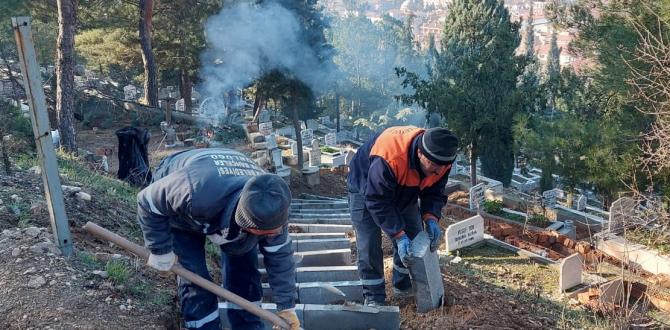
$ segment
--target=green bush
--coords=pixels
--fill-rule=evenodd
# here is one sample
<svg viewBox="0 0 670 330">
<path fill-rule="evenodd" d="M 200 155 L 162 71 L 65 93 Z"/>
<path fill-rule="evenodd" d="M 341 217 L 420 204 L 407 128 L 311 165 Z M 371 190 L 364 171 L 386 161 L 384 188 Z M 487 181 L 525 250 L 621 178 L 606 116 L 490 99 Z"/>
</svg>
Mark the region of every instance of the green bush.
<svg viewBox="0 0 670 330">
<path fill-rule="evenodd" d="M 503 215 L 503 205 L 502 201 L 492 200 L 494 201 L 488 200 L 486 200 L 482 202 L 482 207 L 486 213 L 494 215 Z"/>
</svg>

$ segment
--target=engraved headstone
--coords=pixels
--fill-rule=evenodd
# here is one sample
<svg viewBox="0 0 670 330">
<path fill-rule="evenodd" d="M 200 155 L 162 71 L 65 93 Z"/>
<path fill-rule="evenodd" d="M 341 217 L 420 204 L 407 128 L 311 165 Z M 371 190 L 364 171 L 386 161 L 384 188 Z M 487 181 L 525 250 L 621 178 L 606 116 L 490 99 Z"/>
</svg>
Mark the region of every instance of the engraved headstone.
<svg viewBox="0 0 670 330">
<path fill-rule="evenodd" d="M 176 111 L 183 112 L 185 111 L 185 102 L 183 98 L 180 99 L 175 102 L 175 107 Z"/>
<path fill-rule="evenodd" d="M 126 85 L 128 86 L 123 87 L 124 95 L 124 100 L 128 101 L 132 101 L 136 99 L 137 94 L 137 90 L 135 86 L 131 85 Z"/>
<path fill-rule="evenodd" d="M 479 209 L 480 206 L 485 197 L 485 183 L 483 182 L 474 186 L 470 189 L 469 196 L 469 206 L 471 210 L 474 210 Z"/>
<path fill-rule="evenodd" d="M 269 122 L 261 122 L 258 127 L 259 128 L 259 132 L 264 135 L 268 135 L 271 134 L 273 127 L 273 125 L 271 121 Z"/>
<path fill-rule="evenodd" d="M 337 142 L 337 137 L 336 133 L 329 133 L 325 135 L 325 144 L 328 146 L 336 146 Z"/>
<path fill-rule="evenodd" d="M 270 134 L 265 136 L 267 144 L 267 148 L 270 150 L 274 149 L 278 147 L 277 144 L 276 137 L 274 134 Z"/>
<path fill-rule="evenodd" d="M 611 204 L 610 211 L 608 229 L 611 233 L 616 233 L 622 230 L 627 222 L 632 222 L 635 214 L 635 210 L 637 203 L 633 198 L 627 197 L 622 197 L 615 201 Z"/>
<path fill-rule="evenodd" d="M 460 221 L 447 227 L 445 234 L 447 252 L 449 252 L 472 245 L 484 239 L 484 220 L 482 216 L 479 215 Z"/>
<path fill-rule="evenodd" d="M 268 110 L 264 109 L 260 111 L 259 118 L 259 123 L 263 123 L 271 121 L 270 120 L 270 113 Z"/>
<path fill-rule="evenodd" d="M 558 192 L 555 188 L 550 190 L 544 191 L 542 194 L 542 200 L 545 206 L 551 208 L 555 208 L 557 201 L 557 196 Z"/>
</svg>

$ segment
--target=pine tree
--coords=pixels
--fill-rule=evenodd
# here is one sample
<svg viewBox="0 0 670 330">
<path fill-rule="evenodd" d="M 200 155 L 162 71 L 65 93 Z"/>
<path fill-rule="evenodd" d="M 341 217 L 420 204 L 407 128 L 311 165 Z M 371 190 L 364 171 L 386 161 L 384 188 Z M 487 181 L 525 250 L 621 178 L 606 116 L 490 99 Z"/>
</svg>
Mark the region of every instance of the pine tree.
<svg viewBox="0 0 670 330">
<path fill-rule="evenodd" d="M 550 117 L 553 118 L 555 114 L 556 106 L 556 100 L 557 100 L 560 88 L 560 56 L 561 50 L 557 45 L 557 36 L 556 31 L 554 31 L 551 38 L 546 71 L 546 78 L 545 87 L 548 99 L 547 106 L 550 113 Z"/>
</svg>

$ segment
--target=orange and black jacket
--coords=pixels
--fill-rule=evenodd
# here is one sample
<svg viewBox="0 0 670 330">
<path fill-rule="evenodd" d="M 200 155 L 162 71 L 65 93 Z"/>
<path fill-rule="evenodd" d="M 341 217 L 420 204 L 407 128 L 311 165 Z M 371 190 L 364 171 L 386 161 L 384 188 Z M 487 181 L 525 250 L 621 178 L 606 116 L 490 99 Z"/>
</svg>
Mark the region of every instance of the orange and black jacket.
<svg viewBox="0 0 670 330">
<path fill-rule="evenodd" d="M 386 233 L 392 237 L 397 237 L 404 232 L 405 224 L 400 212 L 407 207 L 415 207 L 418 198 L 421 215 L 424 220 L 431 217 L 440 218 L 442 208 L 448 200 L 444 192 L 451 166 L 445 167 L 439 174 L 427 176 L 422 173 L 417 152 L 421 137 L 426 130 L 412 126 L 400 126 L 389 128 L 375 135 L 359 148 L 349 164 L 349 174 L 347 180 L 348 192 L 361 194 L 364 198 L 366 207 L 376 224 Z"/>
</svg>

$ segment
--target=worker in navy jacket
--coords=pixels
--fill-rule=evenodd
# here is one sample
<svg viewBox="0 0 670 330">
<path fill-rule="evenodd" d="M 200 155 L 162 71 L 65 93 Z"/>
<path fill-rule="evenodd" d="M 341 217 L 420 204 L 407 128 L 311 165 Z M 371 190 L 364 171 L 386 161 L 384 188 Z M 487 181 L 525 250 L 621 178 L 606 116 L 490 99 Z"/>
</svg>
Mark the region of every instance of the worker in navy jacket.
<svg viewBox="0 0 670 330">
<path fill-rule="evenodd" d="M 375 135 L 360 147 L 350 162 L 347 182 L 352 220 L 356 235 L 358 272 L 364 287 L 365 304 L 370 305 L 383 305 L 386 299 L 382 249 L 381 244 L 381 231 L 392 238 L 394 249 L 393 289 L 395 295 L 402 296 L 410 295 L 412 287 L 407 266 L 412 262 L 411 241 L 424 227 L 431 239 L 431 250 L 435 251 L 440 245 L 442 233 L 438 223 L 441 216 L 441 210 L 448 199 L 444 192 L 452 164 L 455 159 L 459 141 L 449 130 L 442 128 L 423 129 L 411 126 L 390 127 Z"/>
<path fill-rule="evenodd" d="M 252 160 L 238 152 L 221 148 L 191 150 L 177 153 L 163 160 L 155 171 L 153 182 L 138 194 L 138 219 L 144 235 L 145 244 L 151 252 L 147 265 L 162 271 L 168 271 L 177 260 L 185 268 L 211 281 L 206 262 L 205 246 L 206 238 L 221 248 L 222 275 L 225 289 L 260 305 L 262 294 L 261 275 L 258 269 L 258 250 L 264 255 L 264 262 L 272 292 L 280 316 L 287 320 L 292 329 L 298 329 L 300 325 L 294 309 L 296 292 L 293 250 L 287 227 L 288 213 L 291 197 L 287 184 L 279 176 L 264 173 Z M 215 295 L 178 276 L 178 288 L 185 327 L 189 329 L 220 329 L 218 300 Z M 263 325 L 259 318 L 239 308 L 229 308 L 228 317 L 233 329 L 264 329 Z"/>
</svg>

